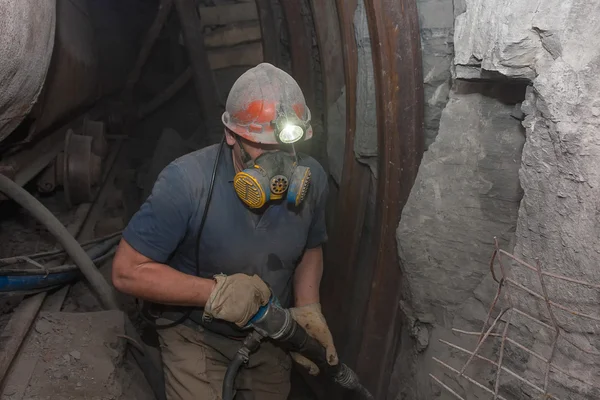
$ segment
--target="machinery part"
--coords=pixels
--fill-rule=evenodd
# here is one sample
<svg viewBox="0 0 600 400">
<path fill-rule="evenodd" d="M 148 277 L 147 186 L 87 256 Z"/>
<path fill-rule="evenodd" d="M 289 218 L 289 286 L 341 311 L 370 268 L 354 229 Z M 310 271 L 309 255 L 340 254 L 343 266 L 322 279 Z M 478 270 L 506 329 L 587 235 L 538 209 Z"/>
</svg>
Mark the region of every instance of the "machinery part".
<svg viewBox="0 0 600 400">
<path fill-rule="evenodd" d="M 103 160 L 106 156 L 108 151 L 108 143 L 106 139 L 106 129 L 104 121 L 95 121 L 90 119 L 89 115 L 85 115 L 83 123 L 83 135 L 92 137 L 92 152 Z"/>
<path fill-rule="evenodd" d="M 56 187 L 57 182 L 56 169 L 56 160 L 54 160 L 41 174 L 39 179 L 37 181 L 37 188 L 38 192 L 43 193 L 50 193 L 54 191 Z"/>
<path fill-rule="evenodd" d="M 103 306 L 107 309 L 119 309 L 118 304 L 116 300 L 114 292 L 104 278 L 97 269 L 94 263 L 76 240 L 56 217 L 33 196 L 20 186 L 1 174 L 0 176 L 0 191 L 23 207 L 35 218 L 46 227 L 59 242 L 70 256 L 73 261 L 79 268 L 87 280 Z"/>
<path fill-rule="evenodd" d="M 22 0 L 13 2 L 2 2 L 0 13 L 2 20 L 0 27 L 0 37 L 2 37 L 2 46 L 0 50 L 0 69 L 2 76 L 0 83 L 0 142 L 9 136 L 21 123 L 28 115 L 38 100 L 42 88 L 49 68 L 55 43 L 54 39 L 56 26 L 56 1 L 44 2 L 33 0 Z"/>
<path fill-rule="evenodd" d="M 59 181 L 63 184 L 66 200 L 70 207 L 86 202 L 92 201 L 94 197 L 93 188 L 99 182 L 101 175 L 101 166 L 102 162 L 101 158 L 92 152 L 92 136 L 75 135 L 72 130 L 68 130 L 65 140 L 64 153 L 59 159 L 62 163 L 56 168 L 62 170 L 62 175 L 59 174 Z"/>
<path fill-rule="evenodd" d="M 104 82 L 101 81 L 98 46 L 93 24 L 90 14 L 88 2 L 82 1 L 56 0 L 56 29 L 53 54 L 47 76 L 38 101 L 39 107 L 32 113 L 36 120 L 35 128 L 30 133 L 30 139 L 39 134 L 45 129 L 62 120 L 76 109 L 84 109 L 91 105 L 101 96 Z M 116 64 L 120 60 L 114 59 L 110 62 Z"/>
<path fill-rule="evenodd" d="M 3 154 L 2 162 L 0 165 L 0 169 L 6 166 L 12 166 L 15 170 L 13 181 L 22 186 L 26 184 L 40 174 L 51 162 L 55 160 L 60 152 L 64 150 L 64 145 L 66 133 L 69 129 L 77 130 L 82 124 L 85 116 L 82 112 L 73 119 L 58 127 L 42 139 L 34 143 L 25 144 L 12 148 L 10 154 Z M 103 111 L 103 106 L 98 106 L 89 111 L 90 114 L 94 115 Z M 57 176 L 63 173 L 57 170 Z M 62 183 L 56 182 L 61 185 Z"/>
<path fill-rule="evenodd" d="M 131 68 L 139 45 L 138 41 L 148 23 L 131 23 L 132 19 L 148 13 L 153 7 L 153 2 L 109 0 L 98 1 L 78 0 L 56 0 L 45 2 L 35 0 L 3 1 L 1 7 L 2 23 L 0 29 L 3 45 L 0 51 L 0 71 L 14 71 L 3 75 L 3 79 L 0 83 L 0 143 L 5 144 L 23 139 L 27 144 L 46 136 L 49 129 L 65 122 L 72 115 L 88 108 L 102 97 L 116 93 L 125 85 L 125 72 Z M 17 129 L 24 129 L 18 135 Z"/>
<path fill-rule="evenodd" d="M 268 304 L 260 308 L 256 314 L 249 322 L 247 327 L 255 329 L 245 340 L 242 346 L 228 367 L 223 384 L 223 400 L 233 400 L 232 386 L 237 372 L 242 364 L 247 361 L 247 350 L 251 348 L 246 344 L 254 345 L 258 337 L 268 337 L 279 342 L 286 350 L 302 354 L 316 364 L 321 373 L 333 380 L 338 385 L 348 390 L 354 391 L 360 399 L 370 400 L 374 399 L 367 389 L 361 385 L 356 373 L 346 365 L 340 362 L 335 365 L 330 365 L 327 361 L 326 349 L 307 333 L 292 317 L 290 311 L 281 307 L 277 301 L 271 298 Z"/>
</svg>

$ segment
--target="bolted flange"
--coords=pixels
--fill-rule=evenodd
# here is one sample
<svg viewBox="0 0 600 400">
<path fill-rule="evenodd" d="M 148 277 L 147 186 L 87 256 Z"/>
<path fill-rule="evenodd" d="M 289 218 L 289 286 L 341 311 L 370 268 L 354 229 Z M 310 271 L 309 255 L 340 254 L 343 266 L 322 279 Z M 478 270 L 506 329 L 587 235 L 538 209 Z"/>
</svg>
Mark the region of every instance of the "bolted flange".
<svg viewBox="0 0 600 400">
<path fill-rule="evenodd" d="M 101 175 L 102 159 L 93 152 L 93 138 L 90 136 L 78 135 L 71 130 L 66 133 L 64 152 L 57 157 L 57 181 L 63 184 L 66 200 L 70 207 L 86 202 L 92 201 L 94 197 L 94 187 L 99 183 Z"/>
</svg>

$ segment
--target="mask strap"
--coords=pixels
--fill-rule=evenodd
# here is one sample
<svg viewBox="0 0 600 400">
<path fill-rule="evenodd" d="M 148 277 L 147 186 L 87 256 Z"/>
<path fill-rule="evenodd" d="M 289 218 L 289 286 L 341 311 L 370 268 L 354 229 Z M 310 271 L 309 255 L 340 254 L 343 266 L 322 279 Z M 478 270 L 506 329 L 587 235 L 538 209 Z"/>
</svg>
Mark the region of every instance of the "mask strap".
<svg viewBox="0 0 600 400">
<path fill-rule="evenodd" d="M 237 142 L 240 149 L 241 154 L 243 163 L 245 168 L 249 168 L 253 166 L 253 161 L 250 156 L 249 156 L 245 150 L 239 137 L 237 134 L 233 134 Z"/>
</svg>

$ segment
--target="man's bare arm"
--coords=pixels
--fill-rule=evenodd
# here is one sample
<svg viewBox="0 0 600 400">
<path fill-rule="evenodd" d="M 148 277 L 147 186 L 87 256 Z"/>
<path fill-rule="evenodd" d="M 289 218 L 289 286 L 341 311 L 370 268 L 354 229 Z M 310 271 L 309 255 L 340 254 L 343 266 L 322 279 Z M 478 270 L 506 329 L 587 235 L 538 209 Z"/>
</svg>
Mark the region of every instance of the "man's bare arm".
<svg viewBox="0 0 600 400">
<path fill-rule="evenodd" d="M 122 238 L 113 261 L 112 278 L 114 286 L 121 292 L 152 302 L 171 305 L 192 306 L 204 307 L 215 285 L 215 281 L 211 279 L 205 279 L 180 272 L 167 265 L 155 262 L 137 251 Z"/>
<path fill-rule="evenodd" d="M 322 247 L 320 246 L 315 248 L 306 250 L 299 264 L 296 269 L 294 277 L 295 308 L 310 304 L 319 303 L 320 299 L 319 291 L 323 270 L 323 258 Z"/>
</svg>

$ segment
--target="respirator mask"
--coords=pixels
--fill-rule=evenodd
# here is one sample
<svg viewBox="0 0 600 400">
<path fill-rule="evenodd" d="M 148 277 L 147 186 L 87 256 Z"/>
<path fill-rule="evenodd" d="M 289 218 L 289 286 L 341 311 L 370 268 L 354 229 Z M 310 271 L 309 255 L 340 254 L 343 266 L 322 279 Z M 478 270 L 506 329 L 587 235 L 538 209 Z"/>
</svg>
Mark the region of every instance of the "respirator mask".
<svg viewBox="0 0 600 400">
<path fill-rule="evenodd" d="M 299 206 L 306 196 L 309 188 L 311 174 L 310 168 L 298 165 L 298 160 L 293 144 L 303 138 L 310 125 L 310 114 L 307 121 L 303 121 L 296 117 L 296 113 L 281 109 L 276 120 L 272 124 L 276 138 L 283 145 L 290 145 L 291 152 L 280 150 L 263 153 L 253 161 L 248 155 L 236 135 L 241 152 L 245 169 L 234 176 L 234 187 L 237 194 L 248 207 L 255 209 L 259 209 L 269 202 L 279 200 L 285 197 L 288 204 L 295 206 Z"/>
</svg>

